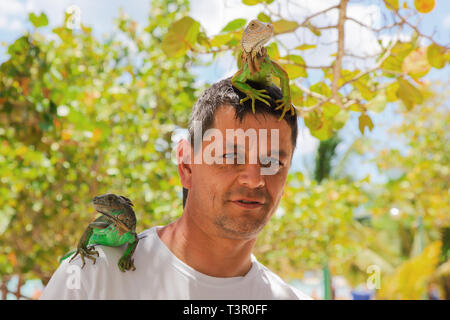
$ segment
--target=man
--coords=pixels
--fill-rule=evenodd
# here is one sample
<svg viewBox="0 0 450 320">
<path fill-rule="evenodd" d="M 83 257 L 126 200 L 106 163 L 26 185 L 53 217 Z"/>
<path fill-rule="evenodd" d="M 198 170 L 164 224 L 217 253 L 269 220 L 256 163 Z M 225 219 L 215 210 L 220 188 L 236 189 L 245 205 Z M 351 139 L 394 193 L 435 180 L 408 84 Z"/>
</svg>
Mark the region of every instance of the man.
<svg viewBox="0 0 450 320">
<path fill-rule="evenodd" d="M 274 101 L 281 98 L 281 91 L 275 86 L 265 88 L 271 98 L 271 108 L 256 100 L 256 114 L 252 113 L 249 100 L 244 105 L 240 104 L 242 93 L 232 87 L 230 79 L 225 79 L 213 85 L 203 93 L 193 108 L 189 125 L 189 141 L 182 139 L 177 146 L 178 170 L 184 190 L 182 217 L 166 226 L 156 226 L 143 232 L 134 254 L 135 271 L 121 272 L 116 264 L 125 249 L 101 246 L 96 247 L 100 254 L 95 264 L 88 262 L 82 270 L 80 258 L 74 259 L 70 265 L 68 259 L 64 260 L 49 282 L 40 299 L 311 299 L 304 294 L 288 284 L 257 261 L 251 253 L 258 235 L 273 215 L 281 199 L 296 143 L 297 133 L 297 117 L 288 115 L 278 122 L 282 110 L 277 110 Z"/>
</svg>

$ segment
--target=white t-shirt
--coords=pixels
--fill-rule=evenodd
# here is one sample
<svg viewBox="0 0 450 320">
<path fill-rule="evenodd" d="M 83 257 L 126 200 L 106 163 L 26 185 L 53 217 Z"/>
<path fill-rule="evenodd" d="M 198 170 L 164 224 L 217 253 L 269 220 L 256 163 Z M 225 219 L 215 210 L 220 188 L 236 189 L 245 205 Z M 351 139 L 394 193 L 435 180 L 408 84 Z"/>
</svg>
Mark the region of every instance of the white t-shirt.
<svg viewBox="0 0 450 320">
<path fill-rule="evenodd" d="M 96 264 L 86 258 L 86 265 L 81 269 L 82 262 L 79 255 L 69 264 L 70 258 L 64 260 L 55 272 L 41 295 L 41 299 L 186 299 L 201 300 L 215 299 L 219 300 L 260 299 L 312 299 L 292 286 L 288 285 L 283 280 L 257 261 L 252 253 L 252 266 L 250 270 L 245 276 L 221 278 L 206 275 L 195 270 L 177 258 L 161 240 L 155 230 L 163 226 L 156 226 L 143 232 L 138 236 L 143 238 L 139 241 L 133 256 L 136 270 L 121 272 L 116 264 L 122 255 L 126 246 L 119 247 L 95 246 L 100 256 L 96 258 Z"/>
</svg>

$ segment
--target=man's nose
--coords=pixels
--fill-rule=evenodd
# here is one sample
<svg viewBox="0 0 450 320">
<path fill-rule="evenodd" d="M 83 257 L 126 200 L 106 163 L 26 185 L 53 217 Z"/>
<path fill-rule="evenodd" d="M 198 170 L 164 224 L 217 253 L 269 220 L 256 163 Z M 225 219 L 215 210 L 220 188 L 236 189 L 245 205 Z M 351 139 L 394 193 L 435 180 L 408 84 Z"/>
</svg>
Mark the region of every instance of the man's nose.
<svg viewBox="0 0 450 320">
<path fill-rule="evenodd" d="M 244 185 L 250 188 L 259 188 L 264 186 L 265 184 L 264 177 L 261 173 L 261 167 L 257 164 L 244 164 L 246 165 L 242 165 L 242 168 L 239 174 L 239 176 L 238 180 L 241 185 Z"/>
</svg>

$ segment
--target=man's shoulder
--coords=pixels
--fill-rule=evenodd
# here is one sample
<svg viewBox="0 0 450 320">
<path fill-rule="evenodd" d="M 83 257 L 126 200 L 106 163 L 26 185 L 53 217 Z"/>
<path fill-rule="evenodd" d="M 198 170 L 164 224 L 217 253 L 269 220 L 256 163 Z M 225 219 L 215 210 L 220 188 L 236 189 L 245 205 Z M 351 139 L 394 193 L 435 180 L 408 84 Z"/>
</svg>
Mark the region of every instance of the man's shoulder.
<svg viewBox="0 0 450 320">
<path fill-rule="evenodd" d="M 258 261 L 256 261 L 260 270 L 261 276 L 268 286 L 270 286 L 274 299 L 299 300 L 312 300 L 312 298 L 293 286 L 287 283 L 280 277 Z"/>
<path fill-rule="evenodd" d="M 79 254 L 75 257 L 72 255 L 61 262 L 51 279 L 43 293 L 42 299 L 86 299 L 89 297 L 97 297 L 97 289 L 104 292 L 101 288 L 108 288 L 129 281 L 140 274 L 138 271 L 120 271 L 118 264 L 126 249 L 127 245 L 117 247 L 113 247 L 101 245 L 94 245 L 93 247 L 99 254 L 91 256 L 95 259 L 84 258 L 84 263 L 82 258 Z M 141 271 L 146 264 L 145 261 L 146 251 L 151 250 L 152 230 L 150 229 L 141 232 L 138 236 L 140 239 L 133 255 L 134 263 L 137 270 Z"/>
</svg>

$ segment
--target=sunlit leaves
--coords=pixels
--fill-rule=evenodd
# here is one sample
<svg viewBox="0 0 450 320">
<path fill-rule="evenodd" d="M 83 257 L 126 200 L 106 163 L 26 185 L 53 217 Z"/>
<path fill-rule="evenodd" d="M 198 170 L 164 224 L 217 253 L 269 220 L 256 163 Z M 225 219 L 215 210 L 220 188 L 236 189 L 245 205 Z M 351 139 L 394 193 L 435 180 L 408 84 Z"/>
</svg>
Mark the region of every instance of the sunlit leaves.
<svg viewBox="0 0 450 320">
<path fill-rule="evenodd" d="M 420 78 L 426 75 L 431 68 L 431 66 L 428 61 L 427 54 L 427 47 L 422 47 L 411 52 L 407 55 L 403 61 L 402 66 L 402 70 L 404 73 L 408 73 L 411 77 L 416 78 Z M 432 53 L 434 54 L 434 50 L 432 49 Z"/>
<path fill-rule="evenodd" d="M 169 57 L 179 57 L 184 55 L 186 51 L 192 48 L 196 42 L 200 27 L 199 23 L 190 17 L 187 16 L 173 23 L 170 27 L 168 31 L 165 35 L 162 42 L 162 48 L 165 54 Z"/>
<path fill-rule="evenodd" d="M 321 32 L 320 29 L 319 29 L 308 21 L 305 26 L 307 28 L 316 36 L 319 37 L 321 36 Z"/>
<path fill-rule="evenodd" d="M 421 13 L 428 13 L 432 11 L 434 9 L 435 5 L 435 0 L 414 0 L 414 5 L 418 12 L 419 11 Z"/>
<path fill-rule="evenodd" d="M 399 88 L 397 92 L 397 96 L 401 99 L 408 110 L 410 110 L 417 104 L 421 104 L 423 100 L 423 97 L 419 89 L 418 89 L 406 80 L 400 78 L 398 79 L 399 87 Z"/>
<path fill-rule="evenodd" d="M 243 27 L 244 27 L 247 21 L 246 19 L 237 19 L 230 21 L 222 30 L 221 32 L 225 32 L 234 31 Z"/>
<path fill-rule="evenodd" d="M 404 58 L 414 49 L 413 45 L 411 43 L 403 42 L 397 42 L 391 50 L 390 56 L 382 63 L 381 68 L 384 70 L 396 72 L 402 72 L 402 66 Z"/>
<path fill-rule="evenodd" d="M 278 60 L 280 57 L 279 48 L 278 50 L 278 45 L 276 42 L 272 42 L 265 48 L 267 48 L 267 52 L 270 58 L 276 60 Z"/>
<path fill-rule="evenodd" d="M 445 56 L 446 52 L 445 48 L 433 43 L 427 47 L 426 55 L 429 63 L 432 67 L 439 69 L 443 68 L 445 66 L 446 62 Z"/>
<path fill-rule="evenodd" d="M 407 261 L 397 268 L 394 274 L 386 277 L 381 286 L 380 295 L 380 299 L 398 299 L 396 300 L 414 299 L 418 300 L 423 298 L 427 291 L 427 282 L 433 273 L 437 265 L 442 244 L 440 241 L 435 241 L 427 246 L 424 250 L 423 253 Z"/>
<path fill-rule="evenodd" d="M 370 131 L 373 129 L 374 125 L 369 115 L 365 113 L 363 113 L 359 116 L 358 121 L 358 125 L 361 133 L 364 134 L 366 126 Z"/>
<path fill-rule="evenodd" d="M 310 44 L 302 44 L 296 47 L 295 48 L 295 49 L 300 50 L 308 50 L 316 48 L 316 45 Z"/>
<path fill-rule="evenodd" d="M 262 12 L 258 14 L 257 19 L 261 21 L 262 22 L 268 23 L 272 22 L 271 18 L 269 17 L 271 16 L 269 16 L 263 12 Z"/>
<path fill-rule="evenodd" d="M 397 100 L 398 98 L 397 94 L 399 87 L 399 83 L 396 81 L 387 86 L 385 90 L 386 98 L 388 102 L 392 102 Z"/>
<path fill-rule="evenodd" d="M 325 258 L 330 260 L 333 271 L 337 272 L 335 268 L 359 250 L 358 242 L 362 240 L 363 233 L 357 233 L 355 223 L 353 219 L 353 208 L 364 202 L 366 198 L 357 184 L 349 183 L 343 180 L 325 180 L 320 184 L 305 177 L 299 172 L 294 172 L 288 176 L 285 194 L 280 205 L 284 214 L 273 217 L 270 224 L 262 232 L 257 241 L 255 254 L 261 261 L 287 278 L 300 277 L 303 270 L 321 269 Z"/>
<path fill-rule="evenodd" d="M 280 34 L 292 32 L 296 30 L 299 26 L 299 25 L 296 21 L 292 21 L 281 19 L 282 20 L 275 21 L 272 23 L 274 28 L 274 33 L 276 34 Z"/>
<path fill-rule="evenodd" d="M 399 8 L 399 0 L 383 0 L 385 1 L 385 5 L 388 9 L 393 10 L 398 10 Z"/>
<path fill-rule="evenodd" d="M 30 21 L 36 28 L 41 27 L 48 25 L 48 20 L 47 16 L 43 13 L 42 13 L 38 16 L 32 12 L 29 15 L 29 19 Z"/>
<path fill-rule="evenodd" d="M 0 273 L 23 273 L 26 278 L 42 278 L 45 283 L 58 265 L 57 257 L 75 246 L 86 224 L 92 219 L 93 211 L 90 202 L 93 196 L 112 191 L 130 196 L 138 209 L 138 232 L 156 223 L 167 223 L 179 214 L 180 200 L 178 193 L 181 189 L 169 156 L 171 133 L 175 125 L 185 127 L 194 98 L 194 79 L 187 70 L 185 57 L 167 59 L 161 48 L 161 40 L 169 25 L 186 14 L 184 0 L 171 2 L 178 9 L 171 13 L 164 2 L 153 4 L 145 37 L 136 23 L 125 17 L 118 20 L 120 36 L 115 34 L 106 39 L 97 40 L 85 25 L 75 33 L 62 25 L 53 29 L 53 33 L 63 41 L 54 41 L 37 32 L 20 37 L 9 45 L 8 52 L 11 57 L 0 66 L 0 178 L 0 230 L 3 242 L 0 248 Z M 195 43 L 201 32 L 187 33 L 183 35 L 188 42 Z M 143 60 L 138 69 L 135 58 L 130 58 L 133 49 Z M 12 252 L 16 253 L 17 261 L 5 258 Z M 17 244 L 17 234 L 21 234 L 19 247 Z"/>
<path fill-rule="evenodd" d="M 234 39 L 235 39 L 235 37 L 233 33 L 227 33 L 223 34 L 219 34 L 213 37 L 210 41 L 211 46 L 215 47 L 219 47 L 225 45 Z"/>
<path fill-rule="evenodd" d="M 264 1 L 262 0 L 242 0 L 242 3 L 246 5 L 251 6 L 259 4 L 260 3 Z"/>
<path fill-rule="evenodd" d="M 301 66 L 294 64 L 283 64 L 282 66 L 288 74 L 290 79 L 295 79 L 299 77 L 306 77 L 307 75 L 305 68 Z"/>
</svg>

